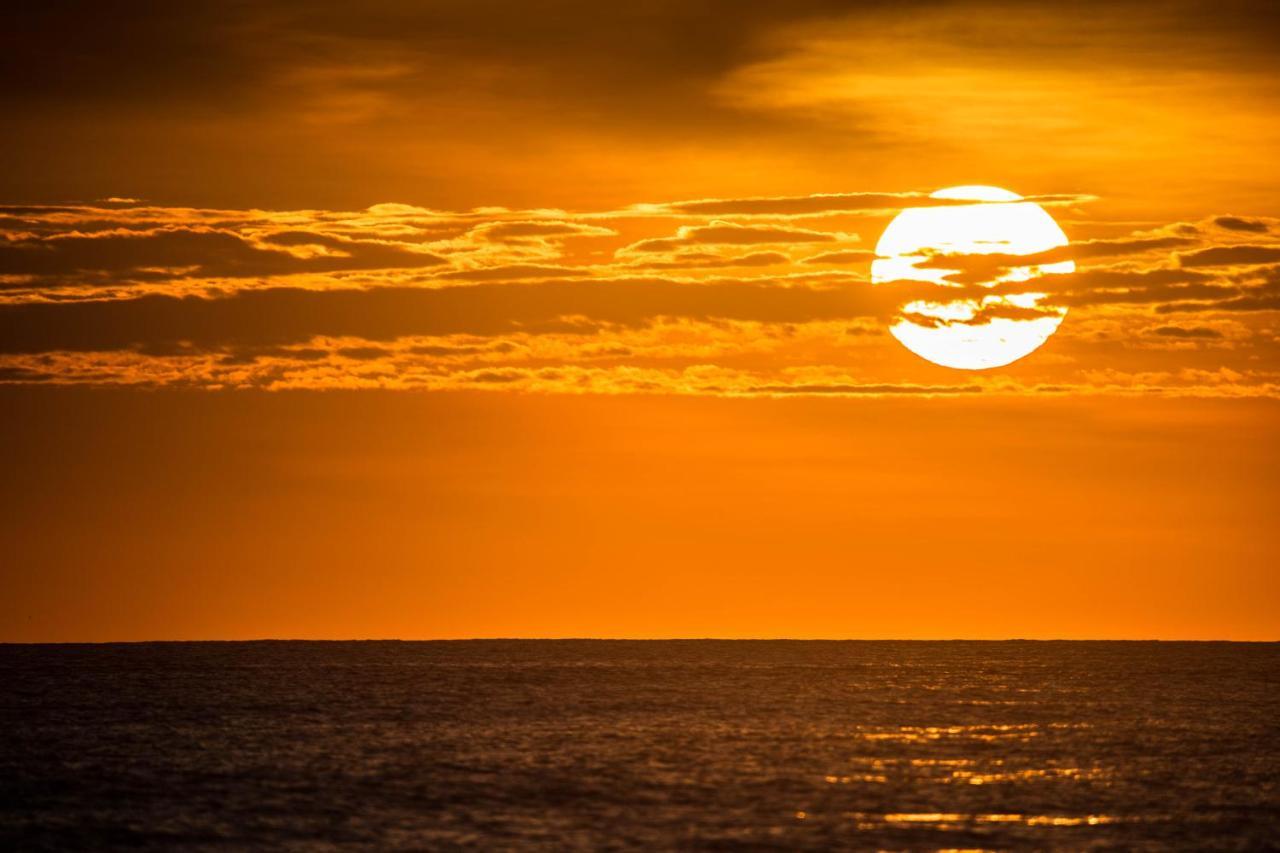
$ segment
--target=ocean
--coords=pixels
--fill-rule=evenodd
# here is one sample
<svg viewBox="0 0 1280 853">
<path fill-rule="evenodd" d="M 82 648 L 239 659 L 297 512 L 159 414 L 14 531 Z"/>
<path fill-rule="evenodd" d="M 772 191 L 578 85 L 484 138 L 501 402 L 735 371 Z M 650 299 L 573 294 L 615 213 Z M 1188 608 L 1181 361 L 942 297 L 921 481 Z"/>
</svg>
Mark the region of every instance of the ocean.
<svg viewBox="0 0 1280 853">
<path fill-rule="evenodd" d="M 1151 642 L 495 641 L 446 642 L 250 642 L 0 646 L 0 848 L 17 850 L 140 849 L 597 850 L 1050 849 L 1073 850 L 1238 850 L 1280 847 L 1280 644 Z"/>
</svg>

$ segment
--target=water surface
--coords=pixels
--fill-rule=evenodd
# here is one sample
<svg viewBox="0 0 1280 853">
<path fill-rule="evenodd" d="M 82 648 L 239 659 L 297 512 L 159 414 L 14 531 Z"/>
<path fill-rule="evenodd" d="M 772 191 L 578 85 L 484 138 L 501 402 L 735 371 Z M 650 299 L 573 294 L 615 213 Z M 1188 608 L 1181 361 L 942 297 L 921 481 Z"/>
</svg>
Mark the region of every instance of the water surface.
<svg viewBox="0 0 1280 853">
<path fill-rule="evenodd" d="M 25 849 L 329 847 L 380 849 L 788 849 L 863 848 L 1252 849 L 1280 845 L 1280 644 L 1062 642 L 476 641 L 332 643 L 287 642 L 0 646 L 0 847 Z"/>
</svg>

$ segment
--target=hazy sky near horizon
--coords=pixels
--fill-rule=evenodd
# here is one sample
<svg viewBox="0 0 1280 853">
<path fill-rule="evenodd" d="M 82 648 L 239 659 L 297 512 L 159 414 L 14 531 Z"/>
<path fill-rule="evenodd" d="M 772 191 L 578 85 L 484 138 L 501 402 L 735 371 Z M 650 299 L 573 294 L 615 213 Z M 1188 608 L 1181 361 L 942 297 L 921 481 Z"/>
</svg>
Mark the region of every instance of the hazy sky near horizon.
<svg viewBox="0 0 1280 853">
<path fill-rule="evenodd" d="M 5 412 L 0 641 L 273 636 L 751 636 L 1280 638 L 1277 427 L 1280 420 L 1280 9 L 1268 2 L 657 2 L 640 4 L 269 0 L 170 4 L 49 2 L 10 11 L 0 51 L 0 398 Z M 1006 367 L 974 372 L 939 367 L 904 349 L 886 330 L 905 315 L 903 290 L 871 283 L 877 237 L 902 209 L 938 204 L 931 191 L 967 183 L 1006 187 L 1042 204 L 1068 235 L 1076 271 L 1036 281 L 1064 322 L 1041 349 Z M 939 258 L 957 285 L 988 286 L 995 267 L 983 259 Z"/>
</svg>

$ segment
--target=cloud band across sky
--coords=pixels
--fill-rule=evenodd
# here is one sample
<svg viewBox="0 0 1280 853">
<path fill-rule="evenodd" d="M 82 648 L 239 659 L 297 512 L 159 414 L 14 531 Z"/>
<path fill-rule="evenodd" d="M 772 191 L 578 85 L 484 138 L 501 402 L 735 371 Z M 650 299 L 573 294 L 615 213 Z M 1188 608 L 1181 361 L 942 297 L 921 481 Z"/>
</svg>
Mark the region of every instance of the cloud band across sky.
<svg viewBox="0 0 1280 853">
<path fill-rule="evenodd" d="M 1280 309 L 1280 242 L 1275 221 L 1208 213 L 1198 222 L 1127 224 L 1089 218 L 1087 196 L 1047 196 L 1040 201 L 1077 224 L 1074 245 L 1034 258 L 1001 255 L 933 256 L 919 265 L 946 270 L 948 284 L 980 293 L 1032 288 L 1071 314 L 1051 348 L 999 376 L 938 370 L 903 353 L 885 331 L 910 299 L 928 296 L 917 282 L 870 283 L 875 237 L 896 210 L 922 203 L 919 191 L 637 204 L 615 210 L 572 213 L 555 209 L 440 211 L 387 203 L 361 211 L 266 211 L 159 207 L 128 201 L 0 208 L 0 381 L 214 387 L 499 387 L 509 390 L 782 394 L 845 388 L 849 393 L 938 392 L 941 387 L 1002 393 L 1123 392 L 1271 396 L 1277 377 L 1267 369 L 1277 346 L 1276 310 Z M 1076 260 L 1076 273 L 1040 277 L 1029 283 L 991 281 L 1010 265 Z M 964 322 L 984 323 L 1001 311 L 992 308 Z"/>
</svg>

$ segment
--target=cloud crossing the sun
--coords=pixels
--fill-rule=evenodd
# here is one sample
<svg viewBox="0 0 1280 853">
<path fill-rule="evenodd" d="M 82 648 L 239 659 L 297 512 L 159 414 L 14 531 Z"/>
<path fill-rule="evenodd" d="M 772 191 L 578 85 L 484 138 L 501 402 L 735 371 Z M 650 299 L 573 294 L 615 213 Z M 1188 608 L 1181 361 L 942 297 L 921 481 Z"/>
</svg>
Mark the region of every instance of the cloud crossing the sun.
<svg viewBox="0 0 1280 853">
<path fill-rule="evenodd" d="M 945 270 L 946 288 L 910 280 L 872 285 L 868 272 L 876 254 L 863 242 L 903 206 L 923 203 L 921 192 L 866 192 L 779 198 L 707 199 L 574 212 L 551 208 L 448 211 L 385 203 L 359 211 L 210 209 L 157 206 L 132 200 L 0 207 L 0 382 L 258 387 L 478 388 L 577 393 L 660 392 L 721 395 L 1027 393 L 1150 393 L 1273 396 L 1278 378 L 1266 369 L 1280 345 L 1280 243 L 1270 222 L 1207 212 L 1201 220 L 1130 229 L 1096 219 L 1072 245 L 1034 256 L 937 254 L 917 260 L 919 268 Z M 982 307 L 962 323 L 1026 319 L 1070 308 L 1070 318 L 1046 350 L 1003 373 L 949 373 L 915 360 L 882 332 L 912 299 L 979 299 Z M 1070 260 L 1078 265 L 1074 273 L 1008 280 L 1009 269 Z M 1067 206 L 1088 223 L 1087 196 L 1064 194 L 1042 200 Z M 1045 295 L 1035 309 L 990 300 L 1016 292 Z"/>
</svg>

